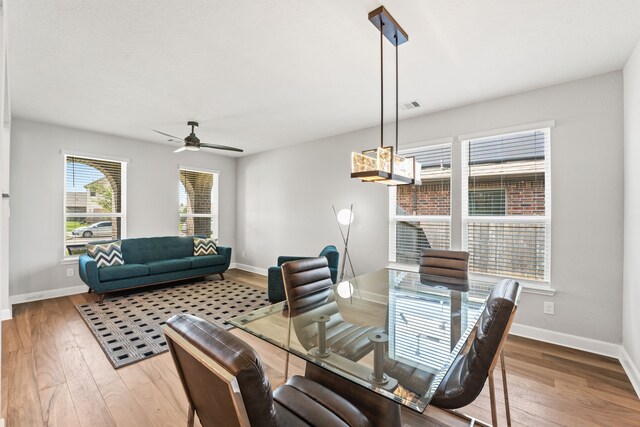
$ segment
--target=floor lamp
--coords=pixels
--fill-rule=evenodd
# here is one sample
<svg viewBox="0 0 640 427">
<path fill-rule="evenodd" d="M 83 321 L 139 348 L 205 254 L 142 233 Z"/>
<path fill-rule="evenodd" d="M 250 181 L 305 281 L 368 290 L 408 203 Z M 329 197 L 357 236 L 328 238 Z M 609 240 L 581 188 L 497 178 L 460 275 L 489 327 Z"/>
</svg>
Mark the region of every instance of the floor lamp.
<svg viewBox="0 0 640 427">
<path fill-rule="evenodd" d="M 348 261 L 352 275 L 352 277 L 356 277 L 348 249 L 348 245 L 350 236 L 350 231 L 351 225 L 354 219 L 353 210 L 353 204 L 351 204 L 349 209 L 343 209 L 338 212 L 336 211 L 335 206 L 332 206 L 344 244 L 343 261 L 341 272 L 338 282 L 342 282 L 344 278 L 347 262 Z M 343 230 L 343 226 L 347 227 L 346 236 Z"/>
</svg>

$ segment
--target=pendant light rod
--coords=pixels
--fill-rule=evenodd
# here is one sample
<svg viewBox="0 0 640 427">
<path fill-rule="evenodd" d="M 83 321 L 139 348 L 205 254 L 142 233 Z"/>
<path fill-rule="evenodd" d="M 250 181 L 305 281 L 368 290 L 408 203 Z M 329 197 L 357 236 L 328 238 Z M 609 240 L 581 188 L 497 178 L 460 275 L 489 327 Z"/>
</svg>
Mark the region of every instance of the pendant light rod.
<svg viewBox="0 0 640 427">
<path fill-rule="evenodd" d="M 381 29 L 380 34 L 380 63 L 381 91 L 380 89 L 381 97 L 381 117 L 380 140 L 380 147 L 383 148 L 384 146 L 384 77 L 383 44 L 383 32 Z M 380 24 L 381 28 L 384 28 L 384 22 L 382 22 L 382 17 L 380 17 Z"/>
<path fill-rule="evenodd" d="M 395 110 L 395 144 L 396 154 L 398 154 L 398 132 L 399 128 L 398 123 L 399 119 L 398 118 L 398 107 L 399 103 L 398 88 L 398 80 L 399 82 L 398 75 L 398 53 L 397 32 L 396 30 L 395 41 L 396 39 L 395 48 L 395 57 L 396 63 L 395 76 L 396 80 L 395 81 L 396 85 L 395 90 L 396 99 Z"/>
</svg>

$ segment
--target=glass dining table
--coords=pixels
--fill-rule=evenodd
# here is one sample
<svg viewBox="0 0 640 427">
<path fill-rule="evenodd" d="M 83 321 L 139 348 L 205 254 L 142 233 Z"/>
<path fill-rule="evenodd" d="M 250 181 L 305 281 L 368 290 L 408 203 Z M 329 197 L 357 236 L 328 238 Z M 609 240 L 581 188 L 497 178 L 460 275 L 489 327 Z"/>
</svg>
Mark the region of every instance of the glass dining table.
<svg viewBox="0 0 640 427">
<path fill-rule="evenodd" d="M 335 284 L 324 300 L 305 312 L 291 313 L 285 301 L 230 319 L 229 323 L 302 359 L 419 413 L 424 411 L 457 356 L 461 353 L 483 310 L 494 283 L 468 281 L 387 268 Z"/>
</svg>

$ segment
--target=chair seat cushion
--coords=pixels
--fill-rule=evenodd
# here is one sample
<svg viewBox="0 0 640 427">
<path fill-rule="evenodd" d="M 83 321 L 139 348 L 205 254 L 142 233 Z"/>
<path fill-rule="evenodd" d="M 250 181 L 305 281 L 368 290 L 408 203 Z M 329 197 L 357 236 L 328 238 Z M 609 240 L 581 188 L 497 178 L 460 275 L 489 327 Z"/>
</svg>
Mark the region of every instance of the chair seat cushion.
<svg viewBox="0 0 640 427">
<path fill-rule="evenodd" d="M 282 421 L 287 421 L 286 425 L 335 426 L 347 426 L 362 427 L 372 425 L 367 417 L 357 408 L 347 400 L 330 390 L 315 382 L 300 376 L 292 376 L 287 383 L 276 390 L 273 395 L 277 416 Z"/>
<path fill-rule="evenodd" d="M 221 255 L 203 255 L 199 256 L 192 256 L 183 258 L 190 261 L 192 268 L 200 268 L 220 265 L 224 265 L 226 261 L 225 257 Z"/>
<path fill-rule="evenodd" d="M 157 261 L 152 261 L 145 264 L 149 267 L 149 274 L 153 275 L 156 274 L 161 274 L 170 272 L 186 270 L 191 269 L 191 262 L 188 260 L 183 258 L 181 259 L 172 259 Z"/>
<path fill-rule="evenodd" d="M 99 268 L 98 273 L 99 279 L 104 282 L 122 279 L 149 275 L 149 268 L 143 264 L 125 264 Z"/>
</svg>

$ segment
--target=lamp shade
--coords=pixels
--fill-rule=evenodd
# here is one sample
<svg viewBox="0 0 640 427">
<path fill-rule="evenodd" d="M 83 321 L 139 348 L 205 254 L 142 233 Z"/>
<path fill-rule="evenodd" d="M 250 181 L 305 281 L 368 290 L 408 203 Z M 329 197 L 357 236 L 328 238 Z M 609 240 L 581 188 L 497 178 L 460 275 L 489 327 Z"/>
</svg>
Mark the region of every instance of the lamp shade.
<svg viewBox="0 0 640 427">
<path fill-rule="evenodd" d="M 337 214 L 337 218 L 338 222 L 342 225 L 348 225 L 353 222 L 354 217 L 352 211 L 349 209 L 344 209 L 340 210 Z"/>
<path fill-rule="evenodd" d="M 344 281 L 340 283 L 339 283 L 337 287 L 337 291 L 339 296 L 342 298 L 349 298 L 353 295 L 354 289 L 353 285 L 348 281 Z"/>
</svg>

